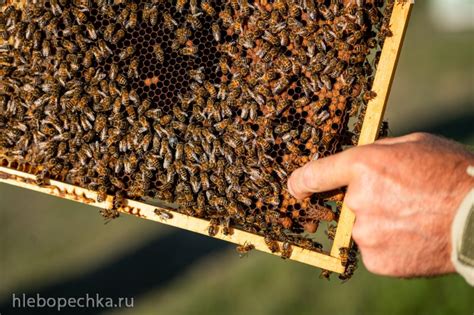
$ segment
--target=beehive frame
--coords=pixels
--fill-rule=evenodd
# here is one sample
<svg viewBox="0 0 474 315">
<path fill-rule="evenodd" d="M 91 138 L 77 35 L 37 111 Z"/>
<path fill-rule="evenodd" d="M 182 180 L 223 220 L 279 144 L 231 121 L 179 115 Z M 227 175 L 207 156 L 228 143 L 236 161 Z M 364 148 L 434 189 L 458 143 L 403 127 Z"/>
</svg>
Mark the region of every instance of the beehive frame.
<svg viewBox="0 0 474 315">
<path fill-rule="evenodd" d="M 372 89 L 378 95 L 368 103 L 359 139 L 358 146 L 374 142 L 379 132 L 401 50 L 410 15 L 414 1 L 403 1 L 397 0 L 392 12 L 390 24 L 393 35 L 385 40 Z M 0 165 L 0 182 L 82 203 L 103 209 L 112 207 L 113 196 L 108 196 L 104 202 L 97 202 L 97 193 L 93 191 L 76 186 L 53 180 L 49 180 L 47 185 L 38 186 L 35 181 L 36 176 L 28 173 L 28 166 L 18 167 L 3 161 Z M 339 248 L 350 247 L 352 230 L 355 220 L 355 216 L 349 208 L 343 204 L 339 218 L 337 230 L 330 253 L 322 253 L 305 249 L 294 245 L 290 259 L 337 273 L 343 273 L 345 269 L 339 256 Z M 133 200 L 127 200 L 125 207 L 119 209 L 120 212 L 206 235 L 210 221 L 185 215 L 167 208 Z M 213 237 L 237 244 L 249 243 L 254 245 L 256 250 L 271 253 L 264 241 L 264 237 L 234 228 L 232 234 L 224 235 L 221 230 Z M 172 214 L 172 218 L 166 219 L 154 213 L 156 209 L 168 211 Z M 24 4 L 24 0 L 10 1 L 20 7 Z"/>
</svg>

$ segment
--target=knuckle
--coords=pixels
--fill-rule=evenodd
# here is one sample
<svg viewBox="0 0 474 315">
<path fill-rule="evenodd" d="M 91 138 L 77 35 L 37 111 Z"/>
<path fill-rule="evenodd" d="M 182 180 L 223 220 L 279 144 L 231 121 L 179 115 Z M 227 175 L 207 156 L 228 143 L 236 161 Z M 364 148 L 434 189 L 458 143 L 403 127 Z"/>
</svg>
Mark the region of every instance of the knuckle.
<svg viewBox="0 0 474 315">
<path fill-rule="evenodd" d="M 378 149 L 372 146 L 367 146 L 354 153 L 351 160 L 352 166 L 353 171 L 357 174 L 365 174 L 369 172 L 373 167 L 374 158 L 378 155 Z"/>
<path fill-rule="evenodd" d="M 350 209 L 354 211 L 356 211 L 360 208 L 360 204 L 358 194 L 352 191 L 353 186 L 350 186 L 349 189 L 351 192 L 346 193 L 346 198 L 345 196 L 344 202 L 348 207 Z"/>
<path fill-rule="evenodd" d="M 431 138 L 431 135 L 429 133 L 423 132 L 416 132 L 414 133 L 413 133 L 409 136 L 415 141 L 425 141 Z"/>
<path fill-rule="evenodd" d="M 364 248 L 374 248 L 378 247 L 380 243 L 380 239 L 379 234 L 373 226 L 372 224 L 363 222 L 357 221 L 352 232 L 352 236 L 354 240 L 358 245 L 359 247 Z"/>
<path fill-rule="evenodd" d="M 362 254 L 362 260 L 364 265 L 368 271 L 372 273 L 379 274 L 383 271 L 381 267 L 380 260 L 377 256 L 371 253 L 368 253 L 361 250 Z"/>
<path fill-rule="evenodd" d="M 379 275 L 388 276 L 399 276 L 400 272 L 397 269 L 392 257 L 387 257 L 383 252 L 375 251 L 365 251 L 365 252 L 361 250 L 362 256 L 362 260 L 364 265 L 369 272 Z"/>
<path fill-rule="evenodd" d="M 356 223 L 352 231 L 352 236 L 353 240 L 357 243 L 358 246 L 362 248 L 364 244 L 365 238 L 365 231 L 364 227 L 360 223 L 356 221 Z"/>
</svg>

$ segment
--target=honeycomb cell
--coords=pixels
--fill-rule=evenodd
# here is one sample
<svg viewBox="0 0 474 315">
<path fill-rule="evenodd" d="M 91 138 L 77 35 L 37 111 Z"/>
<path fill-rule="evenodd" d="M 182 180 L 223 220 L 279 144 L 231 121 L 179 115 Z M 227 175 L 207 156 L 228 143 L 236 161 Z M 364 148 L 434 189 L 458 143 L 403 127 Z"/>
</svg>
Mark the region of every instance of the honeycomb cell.
<svg viewBox="0 0 474 315">
<path fill-rule="evenodd" d="M 0 165 L 3 167 L 5 167 L 9 165 L 9 163 L 7 159 L 5 158 L 4 158 L 0 160 Z"/>
</svg>

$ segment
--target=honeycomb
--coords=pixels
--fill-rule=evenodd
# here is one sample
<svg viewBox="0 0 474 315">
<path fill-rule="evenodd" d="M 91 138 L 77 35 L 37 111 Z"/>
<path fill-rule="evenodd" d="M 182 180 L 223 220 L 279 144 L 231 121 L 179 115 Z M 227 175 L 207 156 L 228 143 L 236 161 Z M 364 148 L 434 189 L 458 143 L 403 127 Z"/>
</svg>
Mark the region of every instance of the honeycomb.
<svg viewBox="0 0 474 315">
<path fill-rule="evenodd" d="M 52 0 L 31 2 L 22 10 L 5 5 L 0 16 L 0 30 L 4 43 L 0 48 L 1 85 L 0 94 L 0 153 L 2 164 L 37 174 L 39 186 L 50 177 L 97 191 L 99 202 L 108 194 L 115 195 L 114 208 L 100 212 L 109 219 L 117 217 L 125 198 L 137 199 L 152 198 L 179 205 L 179 212 L 210 220 L 209 234 L 214 236 L 221 227 L 224 233 L 231 233 L 232 226 L 263 235 L 272 252 L 280 252 L 283 258 L 291 257 L 291 243 L 320 252 L 323 246 L 303 233 L 316 231 L 320 221 L 337 221 L 338 211 L 331 208 L 328 203 L 342 201 L 343 191 L 314 195 L 306 200 L 298 201 L 291 197 L 285 188 L 288 174 L 308 161 L 336 153 L 357 140 L 367 101 L 375 96 L 371 89 L 373 76 L 384 38 L 390 36 L 389 19 L 394 0 L 384 1 L 260 0 L 187 0 L 167 1 Z M 237 249 L 241 254 L 253 248 L 249 243 Z M 275 240 L 286 242 L 282 248 L 275 248 Z M 354 127 L 349 127 L 350 117 L 357 119 Z"/>
</svg>

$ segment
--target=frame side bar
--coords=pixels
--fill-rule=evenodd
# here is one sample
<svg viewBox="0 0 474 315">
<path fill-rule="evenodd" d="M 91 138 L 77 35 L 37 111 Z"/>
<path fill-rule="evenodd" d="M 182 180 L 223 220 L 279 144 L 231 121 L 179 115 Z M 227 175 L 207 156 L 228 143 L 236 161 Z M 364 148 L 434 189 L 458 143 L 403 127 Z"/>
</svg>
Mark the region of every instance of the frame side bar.
<svg viewBox="0 0 474 315">
<path fill-rule="evenodd" d="M 358 145 L 363 145 L 372 143 L 376 140 L 384 114 L 402 47 L 411 12 L 414 2 L 402 3 L 397 1 L 393 9 L 390 23 L 393 36 L 386 38 L 384 44 L 374 81 L 372 90 L 378 95 L 369 102 L 367 108 L 359 138 Z M 339 257 L 339 249 L 345 247 L 349 247 L 351 240 L 352 229 L 355 221 L 355 214 L 343 203 L 340 215 L 337 229 L 330 256 Z"/>
</svg>

